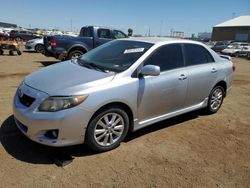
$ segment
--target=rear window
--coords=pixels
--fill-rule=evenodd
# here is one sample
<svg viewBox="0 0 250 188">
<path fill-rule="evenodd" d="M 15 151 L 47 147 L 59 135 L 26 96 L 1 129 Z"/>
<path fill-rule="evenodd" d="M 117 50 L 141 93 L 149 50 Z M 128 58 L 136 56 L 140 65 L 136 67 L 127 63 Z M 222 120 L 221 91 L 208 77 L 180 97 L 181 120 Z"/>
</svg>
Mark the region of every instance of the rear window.
<svg viewBox="0 0 250 188">
<path fill-rule="evenodd" d="M 212 56 L 208 50 L 207 50 L 202 46 L 195 44 L 184 44 L 185 48 L 186 62 L 188 66 L 195 65 L 203 64 L 208 63 L 214 62 L 214 60 Z"/>
</svg>

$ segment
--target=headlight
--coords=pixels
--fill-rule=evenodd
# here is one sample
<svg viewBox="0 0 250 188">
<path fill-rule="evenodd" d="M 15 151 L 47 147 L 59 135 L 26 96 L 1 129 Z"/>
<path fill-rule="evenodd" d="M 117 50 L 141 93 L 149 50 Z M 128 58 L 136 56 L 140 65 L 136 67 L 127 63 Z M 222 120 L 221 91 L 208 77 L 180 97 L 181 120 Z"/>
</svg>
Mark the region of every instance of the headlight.
<svg viewBox="0 0 250 188">
<path fill-rule="evenodd" d="M 58 96 L 54 97 L 50 97 L 43 101 L 40 105 L 38 109 L 39 111 L 52 112 L 58 111 L 66 109 L 71 108 L 80 104 L 87 98 L 87 95 L 82 95 L 80 96 L 74 96 L 62 97 Z"/>
</svg>

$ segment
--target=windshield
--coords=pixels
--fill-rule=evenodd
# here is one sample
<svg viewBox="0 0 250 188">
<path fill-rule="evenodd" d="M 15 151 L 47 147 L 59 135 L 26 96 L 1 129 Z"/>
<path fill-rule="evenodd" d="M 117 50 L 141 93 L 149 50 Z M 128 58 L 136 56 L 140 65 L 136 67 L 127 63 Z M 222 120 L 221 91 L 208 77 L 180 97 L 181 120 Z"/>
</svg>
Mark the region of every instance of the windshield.
<svg viewBox="0 0 250 188">
<path fill-rule="evenodd" d="M 119 40 L 114 40 L 92 50 L 84 55 L 78 60 L 79 64 L 83 66 L 95 68 L 100 70 L 104 70 L 106 72 L 110 71 L 115 72 L 121 72 L 127 69 L 146 52 L 153 44 L 144 42 L 133 41 Z"/>
</svg>

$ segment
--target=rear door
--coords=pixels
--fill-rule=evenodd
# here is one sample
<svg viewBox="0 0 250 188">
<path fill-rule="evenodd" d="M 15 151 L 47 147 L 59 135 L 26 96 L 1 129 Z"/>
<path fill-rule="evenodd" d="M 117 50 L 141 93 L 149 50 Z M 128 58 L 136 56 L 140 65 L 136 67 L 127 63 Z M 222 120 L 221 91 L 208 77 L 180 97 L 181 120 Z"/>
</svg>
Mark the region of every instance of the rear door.
<svg viewBox="0 0 250 188">
<path fill-rule="evenodd" d="M 220 71 L 219 63 L 215 63 L 215 62 L 212 56 L 209 51 L 202 46 L 197 44 L 184 44 L 185 54 L 185 60 L 189 78 L 188 81 L 188 87 L 187 94 L 186 107 L 192 106 L 201 103 L 204 99 L 208 97 L 217 79 L 218 71 Z"/>
<path fill-rule="evenodd" d="M 185 101 L 187 89 L 188 77 L 186 69 L 184 66 L 184 64 L 181 44 L 169 44 L 159 48 L 159 49 L 152 53 L 152 55 L 145 61 L 144 65 L 156 65 L 160 67 L 161 71 L 160 76 L 147 76 L 139 78 L 138 99 L 138 108 L 139 120 L 142 122 L 146 120 L 164 115 L 168 113 L 173 112 L 180 109 L 185 105 Z"/>
</svg>

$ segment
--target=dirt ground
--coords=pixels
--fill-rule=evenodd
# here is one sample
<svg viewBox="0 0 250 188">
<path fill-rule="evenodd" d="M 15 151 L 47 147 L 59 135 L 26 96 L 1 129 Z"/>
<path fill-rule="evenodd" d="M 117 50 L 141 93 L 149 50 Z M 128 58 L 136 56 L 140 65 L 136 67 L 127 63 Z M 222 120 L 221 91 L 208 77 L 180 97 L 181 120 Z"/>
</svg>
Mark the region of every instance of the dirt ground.
<svg viewBox="0 0 250 188">
<path fill-rule="evenodd" d="M 92 153 L 83 145 L 58 149 L 44 146 L 34 143 L 21 134 L 13 122 L 12 109 L 12 99 L 17 87 L 27 74 L 57 62 L 52 58 L 48 58 L 40 54 L 24 52 L 21 56 L 0 56 L 0 173 L 0 187 L 250 187 L 250 61 L 240 58 L 233 59 L 237 67 L 232 91 L 225 100 L 219 112 L 213 115 L 205 115 L 199 112 L 194 112 L 161 122 L 129 135 L 127 139 L 115 150 L 99 154 Z M 72 163 L 59 168 L 53 161 L 54 156 L 74 157 Z"/>
</svg>

